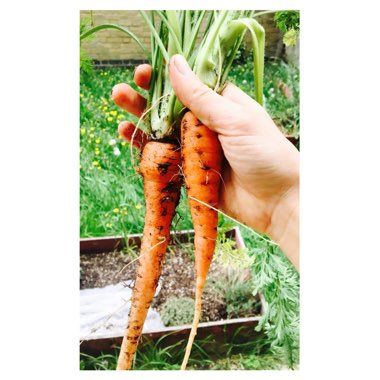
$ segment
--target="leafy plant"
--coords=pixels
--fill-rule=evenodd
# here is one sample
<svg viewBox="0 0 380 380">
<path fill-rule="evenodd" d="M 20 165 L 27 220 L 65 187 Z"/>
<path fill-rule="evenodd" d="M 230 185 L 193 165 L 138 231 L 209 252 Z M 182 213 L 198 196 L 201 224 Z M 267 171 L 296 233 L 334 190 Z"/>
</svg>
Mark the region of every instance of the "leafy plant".
<svg viewBox="0 0 380 380">
<path fill-rule="evenodd" d="M 194 315 L 194 301 L 192 298 L 184 297 L 182 298 L 172 297 L 167 299 L 162 308 L 161 315 L 162 320 L 166 326 L 176 326 L 191 323 L 193 319 Z"/>
<path fill-rule="evenodd" d="M 275 13 L 274 19 L 276 23 L 279 28 L 284 34 L 283 41 L 286 46 L 294 46 L 299 36 L 300 24 L 300 11 L 279 11 Z"/>
<path fill-rule="evenodd" d="M 299 275 L 286 257 L 281 251 L 278 246 L 268 243 L 267 241 L 251 236 L 246 240 L 254 259 L 255 265 L 252 266 L 252 274 L 254 289 L 254 293 L 261 292 L 266 300 L 267 311 L 261 319 L 257 329 L 259 331 L 265 331 L 271 346 L 271 349 L 286 360 L 290 368 L 295 368 L 299 360 Z"/>
</svg>

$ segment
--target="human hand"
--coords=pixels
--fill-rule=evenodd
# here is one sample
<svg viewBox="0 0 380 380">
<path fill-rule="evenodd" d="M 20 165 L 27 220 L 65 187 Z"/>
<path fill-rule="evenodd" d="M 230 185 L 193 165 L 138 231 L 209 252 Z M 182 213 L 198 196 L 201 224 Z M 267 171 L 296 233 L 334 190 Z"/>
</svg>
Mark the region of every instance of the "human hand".
<svg viewBox="0 0 380 380">
<path fill-rule="evenodd" d="M 170 61 L 169 67 L 170 81 L 179 100 L 196 115 L 201 122 L 217 133 L 226 159 L 223 166 L 219 208 L 228 215 L 253 228 L 268 235 L 277 242 L 298 270 L 298 213 L 299 191 L 299 154 L 295 147 L 284 137 L 265 110 L 255 101 L 234 85 L 228 84 L 220 96 L 202 83 L 190 69 L 183 57 L 176 55 Z M 118 105 L 139 117 L 144 111 L 147 100 L 127 85 L 121 84 L 114 87 L 113 98 Z M 148 65 L 141 65 L 135 70 L 134 81 L 142 88 L 148 89 L 151 69 Z M 120 134 L 128 140 L 135 127 L 130 122 L 123 122 L 119 127 Z"/>
</svg>

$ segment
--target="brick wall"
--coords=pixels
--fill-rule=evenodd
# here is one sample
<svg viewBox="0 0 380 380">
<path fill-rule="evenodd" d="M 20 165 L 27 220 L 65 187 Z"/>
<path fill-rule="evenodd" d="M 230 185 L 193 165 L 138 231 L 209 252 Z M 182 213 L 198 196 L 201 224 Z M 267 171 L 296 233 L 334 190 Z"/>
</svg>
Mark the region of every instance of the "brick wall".
<svg viewBox="0 0 380 380">
<path fill-rule="evenodd" d="M 84 41 L 82 46 L 93 59 L 100 61 L 109 61 L 144 60 L 145 56 L 141 49 L 132 39 L 122 32 L 115 30 L 101 30 L 95 34 L 95 37 L 88 41 Z M 112 23 L 127 27 L 130 30 L 139 38 L 148 49 L 150 48 L 150 33 L 148 28 L 138 11 L 112 10 L 99 10 L 97 11 L 92 11 L 92 18 L 95 26 L 105 23 Z M 275 25 L 272 15 L 265 15 L 257 19 L 262 24 L 266 31 L 266 57 L 274 56 L 279 57 L 284 55 L 284 47 L 282 43 L 282 34 Z M 90 16 L 90 11 L 83 10 L 79 13 L 81 17 Z M 246 41 L 250 44 L 250 37 L 248 32 Z"/>
</svg>

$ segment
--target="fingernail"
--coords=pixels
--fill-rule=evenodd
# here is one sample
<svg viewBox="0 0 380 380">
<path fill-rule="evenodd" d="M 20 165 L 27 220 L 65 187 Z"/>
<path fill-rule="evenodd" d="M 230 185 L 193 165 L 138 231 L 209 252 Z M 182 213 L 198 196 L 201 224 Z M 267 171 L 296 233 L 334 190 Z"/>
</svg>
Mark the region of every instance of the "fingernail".
<svg viewBox="0 0 380 380">
<path fill-rule="evenodd" d="M 186 74 L 186 72 L 188 69 L 188 65 L 186 61 L 183 56 L 179 55 L 177 55 L 172 59 L 174 60 L 174 64 L 177 70 L 182 74 Z"/>
</svg>

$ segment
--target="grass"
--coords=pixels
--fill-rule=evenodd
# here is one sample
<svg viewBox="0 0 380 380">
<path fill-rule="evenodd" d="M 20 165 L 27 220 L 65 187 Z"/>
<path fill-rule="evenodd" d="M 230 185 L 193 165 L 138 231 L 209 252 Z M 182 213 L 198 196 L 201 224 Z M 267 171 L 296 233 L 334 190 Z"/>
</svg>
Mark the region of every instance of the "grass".
<svg viewBox="0 0 380 380">
<path fill-rule="evenodd" d="M 190 370 L 275 370 L 286 368 L 286 363 L 271 352 L 265 339 L 261 338 L 245 344 L 233 343 L 223 347 L 222 353 L 218 353 L 220 350 L 210 350 L 210 346 L 216 345 L 220 348 L 220 343 L 215 342 L 211 336 L 195 342 L 193 348 L 191 357 L 187 368 Z M 145 338 L 139 346 L 133 369 L 138 370 L 179 370 L 185 350 L 185 341 L 181 340 L 174 344 L 170 345 L 163 344 L 166 338 L 166 335 L 155 341 L 149 340 Z M 118 356 L 118 351 L 116 348 L 112 354 L 102 354 L 96 357 L 87 354 L 81 353 L 80 360 L 80 370 L 115 370 Z"/>
</svg>

